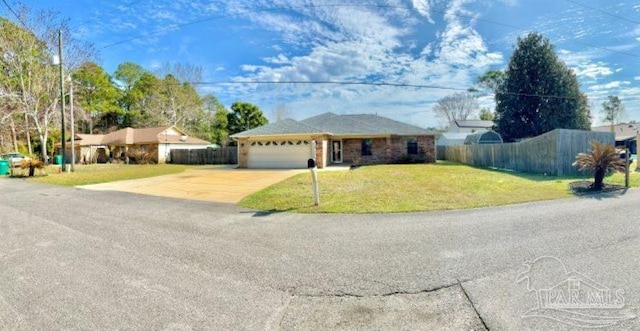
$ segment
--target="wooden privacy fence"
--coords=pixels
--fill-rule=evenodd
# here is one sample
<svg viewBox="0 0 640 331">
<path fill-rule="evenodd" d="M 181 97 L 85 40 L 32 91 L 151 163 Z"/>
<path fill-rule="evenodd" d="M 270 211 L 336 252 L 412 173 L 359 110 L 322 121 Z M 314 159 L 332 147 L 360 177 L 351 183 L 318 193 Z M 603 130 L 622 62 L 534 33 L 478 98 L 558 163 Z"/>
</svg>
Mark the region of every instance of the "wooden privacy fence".
<svg viewBox="0 0 640 331">
<path fill-rule="evenodd" d="M 170 163 L 179 164 L 237 164 L 237 147 L 223 147 L 225 148 L 210 149 L 212 148 L 202 149 L 186 149 L 182 150 L 176 149 L 170 151 Z"/>
<path fill-rule="evenodd" d="M 530 173 L 542 173 L 559 176 L 580 174 L 576 167 L 572 166 L 577 154 L 591 149 L 590 142 L 594 140 L 615 145 L 614 134 L 610 132 L 601 132 L 561 129 L 557 129 L 552 131 L 518 143 L 464 145 L 444 147 L 444 159 L 482 167 L 492 167 Z"/>
</svg>

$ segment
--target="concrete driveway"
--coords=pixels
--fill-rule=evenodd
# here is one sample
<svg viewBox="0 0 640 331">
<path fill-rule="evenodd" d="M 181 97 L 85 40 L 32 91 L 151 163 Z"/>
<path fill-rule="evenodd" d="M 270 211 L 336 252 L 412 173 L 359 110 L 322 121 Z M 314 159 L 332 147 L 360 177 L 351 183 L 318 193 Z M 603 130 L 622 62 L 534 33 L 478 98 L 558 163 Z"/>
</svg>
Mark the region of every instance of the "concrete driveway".
<svg viewBox="0 0 640 331">
<path fill-rule="evenodd" d="M 237 169 L 233 167 L 217 166 L 208 166 L 200 168 L 187 170 L 181 173 L 141 179 L 122 181 L 91 185 L 79 186 L 79 188 L 91 190 L 99 190 L 118 191 L 165 197 L 227 203 L 236 203 L 245 197 L 253 193 L 306 170 L 269 170 Z"/>
</svg>

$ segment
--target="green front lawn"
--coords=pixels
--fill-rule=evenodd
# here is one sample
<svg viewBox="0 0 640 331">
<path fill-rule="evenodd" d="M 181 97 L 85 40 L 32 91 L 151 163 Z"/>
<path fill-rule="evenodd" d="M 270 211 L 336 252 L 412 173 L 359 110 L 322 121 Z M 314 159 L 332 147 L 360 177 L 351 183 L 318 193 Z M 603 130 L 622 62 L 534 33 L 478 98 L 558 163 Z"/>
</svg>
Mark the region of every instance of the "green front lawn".
<svg viewBox="0 0 640 331">
<path fill-rule="evenodd" d="M 143 178 L 178 173 L 194 166 L 184 165 L 163 164 L 151 165 L 137 165 L 115 164 L 93 164 L 89 165 L 76 165 L 74 173 L 58 173 L 59 166 L 48 166 L 45 171 L 49 175 L 32 177 L 27 179 L 34 182 L 70 186 L 84 185 L 126 180 Z M 16 171 L 23 171 L 19 169 Z"/>
<path fill-rule="evenodd" d="M 243 206 L 262 210 L 277 211 L 340 213 L 406 212 L 483 207 L 568 197 L 572 196 L 567 184 L 579 178 L 560 178 L 540 175 L 522 174 L 476 168 L 461 164 L 448 162 L 439 162 L 435 164 L 367 166 L 348 171 L 318 172 L 320 191 L 320 207 L 313 206 L 313 198 L 311 184 L 311 175 L 307 173 L 295 176 L 247 197 L 239 203 Z M 625 179 L 621 173 L 607 178 L 606 182 L 623 184 Z M 640 175 L 633 173 L 631 186 L 640 186 Z"/>
</svg>

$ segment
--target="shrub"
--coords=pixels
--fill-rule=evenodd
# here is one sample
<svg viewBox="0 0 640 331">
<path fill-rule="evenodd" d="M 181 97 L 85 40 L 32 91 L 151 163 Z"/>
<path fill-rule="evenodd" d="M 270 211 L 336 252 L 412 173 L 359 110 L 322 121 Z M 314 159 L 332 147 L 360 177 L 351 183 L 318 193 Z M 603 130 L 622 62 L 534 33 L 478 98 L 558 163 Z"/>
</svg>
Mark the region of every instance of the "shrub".
<svg viewBox="0 0 640 331">
<path fill-rule="evenodd" d="M 579 153 L 573 165 L 578 167 L 579 171 L 585 171 L 591 173 L 594 177 L 594 182 L 591 187 L 595 190 L 602 190 L 604 177 L 608 174 L 618 171 L 625 171 L 625 162 L 619 156 L 614 146 L 610 144 L 603 144 L 597 141 L 591 141 L 592 150 L 585 153 Z"/>
<path fill-rule="evenodd" d="M 41 170 L 45 168 L 46 164 L 38 159 L 26 159 L 21 161 L 20 166 L 21 169 L 28 169 L 28 175 L 29 177 L 33 177 L 35 173 L 35 169 Z"/>
<path fill-rule="evenodd" d="M 153 157 L 152 153 L 150 153 L 140 148 L 136 147 L 132 147 L 128 149 L 127 155 L 132 163 L 141 164 L 147 164 L 156 163 L 153 161 Z"/>
</svg>

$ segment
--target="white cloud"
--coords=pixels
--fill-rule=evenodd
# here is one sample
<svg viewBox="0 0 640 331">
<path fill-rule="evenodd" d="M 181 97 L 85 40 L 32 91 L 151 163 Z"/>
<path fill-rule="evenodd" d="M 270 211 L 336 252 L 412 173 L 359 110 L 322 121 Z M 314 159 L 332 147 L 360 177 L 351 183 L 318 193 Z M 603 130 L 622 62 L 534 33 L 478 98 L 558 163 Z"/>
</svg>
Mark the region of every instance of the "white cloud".
<svg viewBox="0 0 640 331">
<path fill-rule="evenodd" d="M 558 57 L 568 65 L 567 66 L 573 69 L 578 77 L 579 78 L 588 80 L 590 82 L 594 82 L 600 79 L 611 75 L 615 72 L 619 72 L 621 68 L 613 69 L 611 65 L 603 61 L 599 61 L 598 59 L 602 58 L 607 54 L 600 50 L 591 50 L 575 52 L 564 49 L 558 51 Z"/>
<path fill-rule="evenodd" d="M 415 54 L 410 43 L 402 43 L 405 37 L 425 32 L 413 30 L 418 21 L 407 19 L 403 13 L 397 15 L 370 7 L 327 8 L 303 9 L 306 17 L 313 17 L 313 21 L 300 22 L 281 13 L 276 15 L 266 14 L 251 16 L 260 26 L 283 35 L 283 43 L 296 46 L 306 45 L 308 49 L 295 56 L 288 56 L 280 52 L 273 56 L 263 58 L 261 63 L 247 63 L 240 67 L 246 73 L 233 79 L 237 82 L 266 81 L 300 81 L 307 82 L 330 81 L 367 81 L 449 87 L 464 90 L 472 86 L 476 77 L 490 66 L 503 63 L 502 53 L 490 51 L 483 39 L 473 26 L 474 22 L 468 18 L 472 13 L 464 8 L 469 1 L 453 0 L 448 5 L 439 38 L 423 47 L 422 52 Z M 438 125 L 437 120 L 430 110 L 437 100 L 456 91 L 450 89 L 320 84 L 283 84 L 271 85 L 246 83 L 226 86 L 225 93 L 248 98 L 268 109 L 279 103 L 285 103 L 289 109 L 300 110 L 293 113 L 293 118 L 301 118 L 327 111 L 365 113 L 375 109 L 377 113 L 425 126 Z"/>
<path fill-rule="evenodd" d="M 596 64 L 590 63 L 579 66 L 576 70 L 576 76 L 582 76 L 593 79 L 600 77 L 604 77 L 613 74 L 613 71 L 608 67 L 601 64 L 603 63 Z"/>
<path fill-rule="evenodd" d="M 422 16 L 426 18 L 429 22 L 434 23 L 433 19 L 431 18 L 430 11 L 429 12 L 430 8 L 429 0 L 412 0 L 412 4 L 414 9 Z"/>
<path fill-rule="evenodd" d="M 286 64 L 290 63 L 290 59 L 284 55 L 282 54 L 278 54 L 277 56 L 273 57 L 268 57 L 263 59 L 265 62 L 275 64 Z"/>
<path fill-rule="evenodd" d="M 605 84 L 593 85 L 589 86 L 588 89 L 592 91 L 606 91 L 619 88 L 620 87 L 625 85 L 629 85 L 632 83 L 628 81 L 613 81 Z"/>
</svg>

